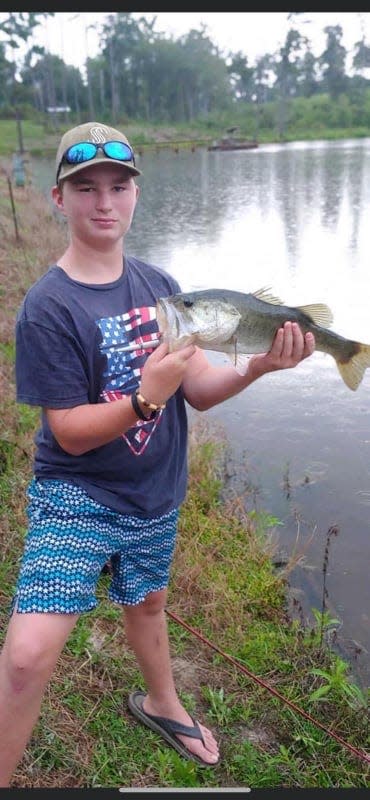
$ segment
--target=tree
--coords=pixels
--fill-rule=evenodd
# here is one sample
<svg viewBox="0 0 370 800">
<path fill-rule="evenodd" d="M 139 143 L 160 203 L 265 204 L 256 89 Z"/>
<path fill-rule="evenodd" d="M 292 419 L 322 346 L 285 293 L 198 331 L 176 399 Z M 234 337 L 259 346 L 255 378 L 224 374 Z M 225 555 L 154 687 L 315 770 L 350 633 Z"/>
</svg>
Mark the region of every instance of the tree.
<svg viewBox="0 0 370 800">
<path fill-rule="evenodd" d="M 0 43 L 0 102 L 8 101 L 8 94 L 14 81 L 15 65 L 10 62 L 6 59 L 5 52 L 5 47 L 3 43 Z"/>
<path fill-rule="evenodd" d="M 144 17 L 137 20 L 129 12 L 120 12 L 109 16 L 102 28 L 101 38 L 103 43 L 102 54 L 105 63 L 104 78 L 107 93 L 110 97 L 112 119 L 116 121 L 119 115 L 126 114 L 133 117 L 139 116 L 138 110 L 142 102 L 141 93 L 141 60 L 148 41 L 154 41 L 153 27 L 155 20 L 150 23 Z"/>
<path fill-rule="evenodd" d="M 49 15 L 53 16 L 55 12 L 12 12 L 0 15 L 0 35 L 2 39 L 3 54 L 4 60 L 7 46 L 13 51 L 20 47 L 21 43 L 25 43 L 32 37 L 34 29 L 42 22 L 43 18 Z M 14 108 L 17 119 L 20 119 L 19 105 L 24 102 L 32 102 L 32 97 L 17 79 L 17 65 L 13 63 L 8 62 L 8 66 L 6 71 L 5 82 L 2 86 L 4 99 Z M 35 47 L 31 50 L 41 52 L 41 49 Z"/>
<path fill-rule="evenodd" d="M 294 29 L 290 29 L 287 34 L 285 42 L 278 52 L 278 56 L 276 60 L 276 79 L 275 86 L 278 90 L 281 97 L 286 98 L 294 96 L 298 93 L 299 74 L 302 62 L 302 51 L 308 46 L 308 39 Z"/>
<path fill-rule="evenodd" d="M 256 103 L 261 104 L 265 103 L 270 99 L 272 94 L 271 89 L 274 73 L 274 59 L 272 55 L 267 53 L 257 59 L 254 70 L 254 78 L 256 97 Z"/>
<path fill-rule="evenodd" d="M 319 85 L 317 78 L 317 63 L 316 59 L 308 47 L 301 62 L 298 78 L 298 94 L 302 95 L 305 97 L 310 97 L 318 91 Z"/>
<path fill-rule="evenodd" d="M 131 118 L 158 119 L 169 119 L 173 121 L 190 120 L 200 115 L 208 114 L 210 110 L 230 103 L 231 89 L 226 65 L 218 50 L 207 35 L 205 25 L 199 30 L 192 30 L 180 39 L 166 38 L 163 34 L 154 32 L 153 28 L 155 21 L 149 22 L 146 18 L 134 19 L 131 13 L 123 12 L 109 17 L 102 30 L 103 50 L 98 64 L 96 59 L 89 62 L 95 100 L 99 95 L 102 79 L 104 84 L 105 96 L 109 99 L 113 120 L 124 114 Z"/>
<path fill-rule="evenodd" d="M 341 42 L 343 34 L 343 30 L 341 26 L 328 26 L 323 29 L 327 37 L 326 48 L 319 58 L 319 62 L 322 72 L 324 88 L 329 94 L 332 99 L 337 99 L 340 94 L 346 91 L 347 85 L 347 77 L 345 73 L 345 69 L 346 51 Z"/>
<path fill-rule="evenodd" d="M 352 66 L 356 72 L 362 74 L 366 69 L 370 68 L 370 47 L 366 43 L 364 36 L 360 41 L 356 42 L 354 46 L 354 54 L 352 62 Z"/>
<path fill-rule="evenodd" d="M 235 54 L 230 54 L 227 68 L 230 78 L 234 96 L 238 102 L 252 102 L 255 93 L 254 74 L 254 67 L 248 67 L 248 59 L 240 51 Z"/>
<path fill-rule="evenodd" d="M 54 12 L 11 12 L 9 13 L 0 15 L 0 32 L 5 38 L 6 44 L 13 48 L 18 48 L 20 44 L 19 40 L 26 42 L 32 35 L 35 27 L 42 23 L 42 18 L 49 16 L 54 16 Z"/>
<path fill-rule="evenodd" d="M 278 52 L 278 56 L 275 63 L 276 79 L 274 87 L 277 91 L 279 100 L 277 108 L 277 119 L 279 136 L 283 138 L 286 127 L 288 115 L 288 102 L 290 98 L 298 94 L 299 84 L 299 75 L 302 58 L 302 51 L 308 42 L 307 38 L 303 36 L 296 29 L 290 29 L 287 34 L 285 42 Z"/>
<path fill-rule="evenodd" d="M 38 110 L 45 112 L 48 106 L 57 106 L 68 105 L 78 113 L 82 107 L 86 107 L 86 90 L 83 83 L 81 74 L 77 68 L 73 66 L 66 65 L 62 59 L 58 56 L 43 52 L 40 58 L 33 64 L 34 49 L 30 49 L 26 56 L 21 75 L 23 86 L 28 89 Z"/>
<path fill-rule="evenodd" d="M 206 29 L 203 25 L 200 30 L 190 30 L 188 34 L 180 38 L 178 42 L 181 48 L 185 69 L 180 77 L 180 88 L 182 92 L 184 118 L 188 121 L 200 115 L 205 115 L 217 108 L 227 107 L 231 95 L 229 78 L 226 64 L 220 55 L 219 51 L 206 34 Z"/>
</svg>

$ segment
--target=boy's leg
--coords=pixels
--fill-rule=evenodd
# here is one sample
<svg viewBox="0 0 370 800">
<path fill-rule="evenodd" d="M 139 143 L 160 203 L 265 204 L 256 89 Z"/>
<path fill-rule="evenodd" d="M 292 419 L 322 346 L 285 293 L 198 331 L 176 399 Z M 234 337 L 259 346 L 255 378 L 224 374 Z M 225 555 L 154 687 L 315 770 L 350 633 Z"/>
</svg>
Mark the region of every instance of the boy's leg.
<svg viewBox="0 0 370 800">
<path fill-rule="evenodd" d="M 78 614 L 32 613 L 23 614 L 14 612 L 11 618 L 5 642 L 0 658 L 0 787 L 7 787 L 15 769 L 21 758 L 39 714 L 40 707 L 45 688 L 64 644 L 78 619 Z"/>
<path fill-rule="evenodd" d="M 149 692 L 144 704 L 147 713 L 169 718 L 187 725 L 193 725 L 191 718 L 182 705 L 179 699 L 175 688 L 171 666 L 165 609 L 167 594 L 167 589 L 150 593 L 142 603 L 134 606 L 125 606 L 124 610 L 127 639 L 136 656 Z M 186 746 L 192 752 L 208 763 L 213 764 L 218 760 L 218 746 L 211 732 L 205 726 L 200 726 L 205 742 L 205 747 L 201 740 L 178 735 L 178 737 Z"/>
</svg>

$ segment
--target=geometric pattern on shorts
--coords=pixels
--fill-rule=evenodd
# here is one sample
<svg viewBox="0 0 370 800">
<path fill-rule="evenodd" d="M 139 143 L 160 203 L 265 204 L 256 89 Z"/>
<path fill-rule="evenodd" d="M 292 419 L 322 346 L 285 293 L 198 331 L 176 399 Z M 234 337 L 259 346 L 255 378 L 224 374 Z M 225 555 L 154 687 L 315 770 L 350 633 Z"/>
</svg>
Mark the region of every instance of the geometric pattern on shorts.
<svg viewBox="0 0 370 800">
<path fill-rule="evenodd" d="M 103 566 L 110 558 L 113 572 L 107 595 L 112 601 L 125 605 L 136 605 L 144 600 L 147 594 L 167 587 L 177 532 L 178 508 L 162 516 L 147 519 L 119 513 L 93 500 L 84 489 L 68 481 L 51 479 L 43 480 L 33 478 L 28 488 L 28 509 L 29 525 L 16 590 L 12 603 L 19 613 L 43 612 L 66 613 L 83 613 L 97 607 L 96 586 Z"/>
</svg>

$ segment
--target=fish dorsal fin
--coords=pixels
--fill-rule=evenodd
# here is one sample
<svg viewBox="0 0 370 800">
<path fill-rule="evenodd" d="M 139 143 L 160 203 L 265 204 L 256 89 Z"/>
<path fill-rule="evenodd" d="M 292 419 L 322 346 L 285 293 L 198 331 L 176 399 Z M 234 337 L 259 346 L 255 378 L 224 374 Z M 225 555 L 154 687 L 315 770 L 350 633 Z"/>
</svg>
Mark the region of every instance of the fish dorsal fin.
<svg viewBox="0 0 370 800">
<path fill-rule="evenodd" d="M 331 309 L 327 305 L 323 304 L 312 304 L 308 305 L 298 306 L 296 308 L 307 315 L 311 320 L 315 324 L 319 326 L 326 327 L 330 327 L 333 322 L 333 315 Z"/>
<path fill-rule="evenodd" d="M 271 304 L 278 305 L 284 305 L 284 302 L 280 299 L 272 294 L 271 295 L 272 290 L 271 287 L 264 287 L 252 293 L 252 295 L 258 299 Z"/>
<path fill-rule="evenodd" d="M 314 324 L 324 327 L 330 327 L 333 322 L 333 315 L 331 310 L 327 305 L 318 303 L 316 304 L 302 305 L 293 307 L 307 315 Z M 265 302 L 275 305 L 285 305 L 284 301 L 273 295 L 271 287 L 264 287 L 252 293 L 253 296 Z"/>
</svg>

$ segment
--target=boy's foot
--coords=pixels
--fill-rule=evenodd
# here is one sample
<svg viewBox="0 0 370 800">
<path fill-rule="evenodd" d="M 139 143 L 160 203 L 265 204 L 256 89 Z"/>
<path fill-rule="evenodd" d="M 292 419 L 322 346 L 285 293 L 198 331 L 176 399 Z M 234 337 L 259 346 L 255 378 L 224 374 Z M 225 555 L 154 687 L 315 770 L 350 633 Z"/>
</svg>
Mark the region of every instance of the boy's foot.
<svg viewBox="0 0 370 800">
<path fill-rule="evenodd" d="M 215 767 L 219 762 L 219 752 L 217 743 L 211 732 L 197 721 L 193 720 L 180 704 L 175 718 L 162 716 L 150 712 L 143 706 L 151 705 L 147 693 L 140 691 L 131 693 L 128 699 L 128 706 L 132 714 L 144 724 L 160 735 L 184 757 L 194 761 L 204 767 Z"/>
</svg>

